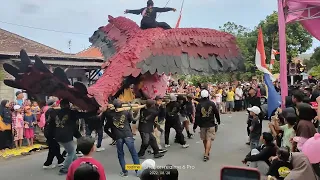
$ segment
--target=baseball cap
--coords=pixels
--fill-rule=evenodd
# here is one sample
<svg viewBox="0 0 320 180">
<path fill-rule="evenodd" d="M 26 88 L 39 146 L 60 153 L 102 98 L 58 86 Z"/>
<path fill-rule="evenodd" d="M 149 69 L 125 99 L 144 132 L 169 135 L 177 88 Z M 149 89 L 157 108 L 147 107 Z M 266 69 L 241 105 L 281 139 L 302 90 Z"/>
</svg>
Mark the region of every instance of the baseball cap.
<svg viewBox="0 0 320 180">
<path fill-rule="evenodd" d="M 261 113 L 261 111 L 259 107 L 255 106 L 254 106 L 250 108 L 247 108 L 247 110 L 256 114 L 257 115 Z"/>
<path fill-rule="evenodd" d="M 201 93 L 201 97 L 204 98 L 208 98 L 209 96 L 209 92 L 206 90 L 202 90 Z"/>
<path fill-rule="evenodd" d="M 17 110 L 21 108 L 21 106 L 19 105 L 14 105 L 14 110 Z"/>
</svg>

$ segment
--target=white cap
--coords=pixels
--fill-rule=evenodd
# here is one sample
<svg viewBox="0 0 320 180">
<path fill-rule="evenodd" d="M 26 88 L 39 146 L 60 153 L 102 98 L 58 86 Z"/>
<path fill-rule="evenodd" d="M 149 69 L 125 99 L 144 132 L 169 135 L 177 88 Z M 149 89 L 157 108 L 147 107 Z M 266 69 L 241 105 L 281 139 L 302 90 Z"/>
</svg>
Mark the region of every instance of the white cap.
<svg viewBox="0 0 320 180">
<path fill-rule="evenodd" d="M 14 111 L 15 110 L 21 109 L 21 106 L 19 105 L 15 105 L 14 107 Z"/>
<path fill-rule="evenodd" d="M 204 98 L 208 98 L 209 96 L 209 92 L 206 90 L 202 90 L 201 93 L 201 97 Z"/>
<path fill-rule="evenodd" d="M 254 106 L 250 108 L 247 108 L 248 111 L 252 112 L 257 115 L 259 115 L 261 112 L 260 108 L 256 106 Z"/>
<path fill-rule="evenodd" d="M 146 159 L 141 165 L 142 170 L 149 169 L 155 169 L 156 167 L 156 162 L 152 159 Z"/>
</svg>

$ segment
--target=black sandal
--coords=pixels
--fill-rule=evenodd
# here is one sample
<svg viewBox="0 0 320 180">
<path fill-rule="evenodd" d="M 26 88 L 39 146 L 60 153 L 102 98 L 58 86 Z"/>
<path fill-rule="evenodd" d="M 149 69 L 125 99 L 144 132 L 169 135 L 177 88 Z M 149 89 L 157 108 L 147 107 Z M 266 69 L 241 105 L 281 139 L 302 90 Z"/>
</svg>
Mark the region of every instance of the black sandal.
<svg viewBox="0 0 320 180">
<path fill-rule="evenodd" d="M 210 159 L 206 156 L 204 156 L 203 159 L 204 162 L 208 161 Z"/>
</svg>

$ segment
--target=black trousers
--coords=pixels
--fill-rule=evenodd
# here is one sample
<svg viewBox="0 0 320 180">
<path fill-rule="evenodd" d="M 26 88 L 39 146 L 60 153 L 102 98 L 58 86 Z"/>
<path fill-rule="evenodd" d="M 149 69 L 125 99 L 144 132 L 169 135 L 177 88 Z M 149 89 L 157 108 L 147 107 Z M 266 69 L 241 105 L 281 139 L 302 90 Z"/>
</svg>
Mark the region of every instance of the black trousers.
<svg viewBox="0 0 320 180">
<path fill-rule="evenodd" d="M 115 141 L 115 138 L 111 131 L 110 132 L 111 126 L 109 124 L 105 124 L 104 128 L 104 132 L 111 138 Z"/>
<path fill-rule="evenodd" d="M 169 144 L 170 129 L 172 128 L 175 129 L 176 133 L 176 139 L 178 143 L 182 145 L 186 144 L 186 143 L 183 133 L 182 134 L 183 128 L 181 124 L 180 119 L 167 119 L 165 125 L 165 144 Z"/>
<path fill-rule="evenodd" d="M 234 110 L 237 111 L 241 111 L 242 107 L 242 100 L 235 100 L 235 106 Z"/>
<path fill-rule="evenodd" d="M 47 142 L 48 148 L 49 149 L 46 162 L 43 164 L 46 166 L 48 166 L 52 164 L 54 157 L 56 157 L 58 161 L 58 164 L 62 163 L 63 161 L 64 163 L 64 159 L 60 152 L 60 146 L 56 140 L 52 138 L 47 138 Z"/>
<path fill-rule="evenodd" d="M 152 133 L 140 132 L 140 134 L 142 142 L 140 149 L 140 151 L 138 153 L 139 156 L 144 156 L 145 152 L 147 149 L 149 145 L 150 145 L 153 150 L 154 154 L 158 154 L 159 152 L 159 147 L 158 147 L 156 139 Z"/>
<path fill-rule="evenodd" d="M 169 25 L 165 22 L 154 22 L 150 23 L 152 22 L 149 22 L 145 23 L 141 23 L 141 29 L 146 29 L 155 28 L 159 27 L 165 29 L 165 30 L 167 29 L 171 29 L 170 25 Z"/>
</svg>

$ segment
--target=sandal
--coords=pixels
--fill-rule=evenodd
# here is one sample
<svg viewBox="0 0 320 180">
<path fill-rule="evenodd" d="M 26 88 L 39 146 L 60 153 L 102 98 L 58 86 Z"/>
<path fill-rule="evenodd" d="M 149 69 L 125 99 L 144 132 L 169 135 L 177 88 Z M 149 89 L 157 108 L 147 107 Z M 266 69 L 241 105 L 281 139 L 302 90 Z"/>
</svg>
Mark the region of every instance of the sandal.
<svg viewBox="0 0 320 180">
<path fill-rule="evenodd" d="M 208 161 L 210 159 L 206 156 L 204 156 L 203 159 L 204 162 Z"/>
</svg>

